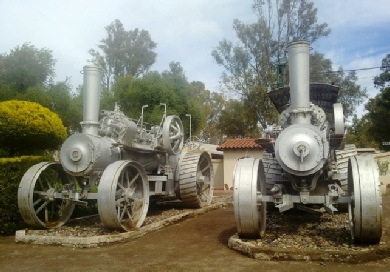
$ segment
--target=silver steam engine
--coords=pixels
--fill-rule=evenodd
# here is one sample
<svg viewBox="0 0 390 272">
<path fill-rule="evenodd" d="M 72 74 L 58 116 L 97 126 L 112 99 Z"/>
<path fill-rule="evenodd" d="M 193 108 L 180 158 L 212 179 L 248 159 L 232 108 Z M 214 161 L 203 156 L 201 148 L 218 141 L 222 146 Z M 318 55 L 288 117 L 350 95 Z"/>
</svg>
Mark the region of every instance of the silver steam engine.
<svg viewBox="0 0 390 272">
<path fill-rule="evenodd" d="M 60 162 L 42 162 L 31 167 L 22 178 L 18 191 L 18 206 L 23 219 L 29 226 L 41 228 L 54 228 L 63 225 L 71 216 L 75 205 L 87 205 L 87 199 L 96 199 L 101 220 L 106 228 L 128 230 L 139 227 L 143 224 L 148 210 L 150 198 L 156 196 L 174 196 L 180 198 L 184 207 L 198 208 L 210 204 L 213 193 L 213 170 L 210 155 L 206 152 L 183 152 L 184 133 L 182 122 L 177 115 L 166 116 L 166 104 L 161 104 L 164 113 L 160 125 L 151 125 L 144 122 L 143 113 L 147 105 L 142 106 L 141 117 L 137 120 L 126 117 L 116 104 L 114 111 L 102 110 L 100 113 L 102 117 L 99 121 L 101 71 L 95 66 L 84 66 L 83 109 L 82 133 L 75 133 L 64 142 L 59 153 Z"/>
<path fill-rule="evenodd" d="M 337 100 L 339 88 L 334 85 L 309 83 L 309 43 L 301 41 L 292 43 L 288 47 L 289 77 L 290 81 L 289 86 L 272 90 L 269 95 L 280 114 L 279 125 L 268 126 L 266 132 L 269 137 L 256 141 L 266 149 L 263 158 L 243 158 L 237 162 L 234 172 L 234 209 L 236 225 L 239 236 L 245 238 L 258 238 L 264 236 L 266 227 L 267 204 L 272 204 L 282 212 L 295 208 L 308 211 L 319 208 L 330 213 L 335 213 L 343 206 L 348 207 L 351 236 L 354 242 L 379 243 L 382 232 L 382 201 L 379 183 L 379 174 L 376 162 L 370 155 L 357 155 L 355 145 L 345 145 L 345 135 L 350 125 L 344 118 L 342 105 Z"/>
</svg>

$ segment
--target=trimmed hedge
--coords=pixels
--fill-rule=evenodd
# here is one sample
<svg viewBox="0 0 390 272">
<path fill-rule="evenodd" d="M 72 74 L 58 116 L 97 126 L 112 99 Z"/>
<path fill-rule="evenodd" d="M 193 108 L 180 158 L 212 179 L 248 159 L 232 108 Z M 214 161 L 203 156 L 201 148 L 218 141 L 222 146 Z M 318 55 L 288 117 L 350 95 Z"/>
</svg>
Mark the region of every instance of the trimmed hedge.
<svg viewBox="0 0 390 272">
<path fill-rule="evenodd" d="M 67 135 L 66 129 L 63 125 L 61 120 L 56 113 L 53 112 L 37 103 L 33 102 L 13 100 L 0 102 L 0 147 L 9 149 L 9 157 L 13 157 L 14 154 L 23 155 L 27 155 L 36 154 L 31 152 L 33 150 L 55 149 L 66 139 Z"/>
<path fill-rule="evenodd" d="M 12 235 L 17 230 L 25 228 L 26 226 L 19 212 L 17 196 L 18 188 L 20 182 L 25 172 L 33 165 L 43 161 L 50 161 L 51 157 L 37 156 L 21 156 L 23 157 L 11 158 L 0 158 L 0 235 Z"/>
</svg>

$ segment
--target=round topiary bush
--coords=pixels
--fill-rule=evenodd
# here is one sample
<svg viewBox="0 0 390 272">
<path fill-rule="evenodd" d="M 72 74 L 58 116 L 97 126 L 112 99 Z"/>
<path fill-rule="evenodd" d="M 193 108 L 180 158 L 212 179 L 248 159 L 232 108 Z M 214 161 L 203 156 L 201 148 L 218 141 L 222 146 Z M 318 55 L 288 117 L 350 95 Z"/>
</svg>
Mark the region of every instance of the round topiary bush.
<svg viewBox="0 0 390 272">
<path fill-rule="evenodd" d="M 9 154 L 9 156 L 31 154 L 33 151 L 49 149 L 55 149 L 66 139 L 67 135 L 66 129 L 63 125 L 61 120 L 56 113 L 53 112 L 37 103 L 33 102 L 13 100 L 0 102 L 0 148 L 7 150 Z"/>
</svg>

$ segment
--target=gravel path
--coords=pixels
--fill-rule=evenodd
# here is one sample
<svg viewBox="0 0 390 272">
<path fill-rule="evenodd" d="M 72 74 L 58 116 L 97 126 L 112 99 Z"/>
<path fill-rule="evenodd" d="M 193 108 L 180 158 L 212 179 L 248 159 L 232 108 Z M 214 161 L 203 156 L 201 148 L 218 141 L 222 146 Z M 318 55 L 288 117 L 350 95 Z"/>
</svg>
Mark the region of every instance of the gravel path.
<svg viewBox="0 0 390 272">
<path fill-rule="evenodd" d="M 68 237 L 90 237 L 102 235 L 110 235 L 122 233 L 120 232 L 122 231 L 106 229 L 100 221 L 99 214 L 79 218 L 71 219 L 64 225 L 58 228 L 53 229 L 33 230 L 26 229 L 25 235 L 40 235 L 45 236 Z M 150 204 L 147 216 L 144 222 L 143 227 L 169 218 L 178 215 L 188 212 L 191 209 L 184 209 L 179 201 L 168 201 L 166 202 L 156 203 Z M 213 196 L 212 204 L 225 203 L 231 204 L 233 200 L 232 196 L 230 194 L 226 195 Z"/>
</svg>

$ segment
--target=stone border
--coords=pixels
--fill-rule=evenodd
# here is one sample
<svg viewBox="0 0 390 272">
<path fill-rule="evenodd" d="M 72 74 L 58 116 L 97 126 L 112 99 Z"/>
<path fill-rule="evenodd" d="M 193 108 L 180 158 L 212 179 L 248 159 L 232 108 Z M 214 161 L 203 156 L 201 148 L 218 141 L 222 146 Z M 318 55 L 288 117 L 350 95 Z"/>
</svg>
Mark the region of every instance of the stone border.
<svg viewBox="0 0 390 272">
<path fill-rule="evenodd" d="M 101 245 L 118 242 L 128 239 L 134 239 L 142 236 L 150 232 L 158 230 L 166 226 L 171 225 L 186 218 L 194 217 L 208 212 L 214 210 L 231 205 L 231 203 L 216 203 L 209 206 L 194 210 L 187 211 L 182 213 L 142 227 L 136 230 L 123 233 L 102 235 L 97 236 L 85 237 L 54 236 L 42 235 L 38 235 L 38 230 L 34 236 L 34 230 L 28 230 L 29 234 L 26 234 L 26 230 L 18 230 L 15 234 L 15 242 L 21 242 L 34 244 L 51 245 L 57 245 L 82 248 L 86 248 L 97 247 Z"/>
<path fill-rule="evenodd" d="M 368 249 L 363 251 L 347 250 L 328 250 L 312 249 L 308 250 L 302 249 L 283 249 L 276 247 L 275 248 L 260 246 L 256 246 L 253 242 L 253 240 L 243 239 L 239 238 L 238 234 L 235 234 L 228 239 L 228 247 L 245 255 L 254 259 L 273 261 L 312 261 L 327 262 L 358 263 L 362 263 L 370 261 L 375 261 L 386 258 L 390 256 L 390 247 L 381 245 L 375 249 Z"/>
</svg>

